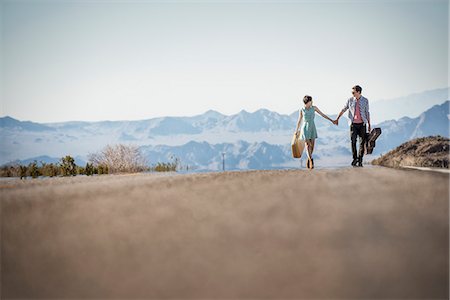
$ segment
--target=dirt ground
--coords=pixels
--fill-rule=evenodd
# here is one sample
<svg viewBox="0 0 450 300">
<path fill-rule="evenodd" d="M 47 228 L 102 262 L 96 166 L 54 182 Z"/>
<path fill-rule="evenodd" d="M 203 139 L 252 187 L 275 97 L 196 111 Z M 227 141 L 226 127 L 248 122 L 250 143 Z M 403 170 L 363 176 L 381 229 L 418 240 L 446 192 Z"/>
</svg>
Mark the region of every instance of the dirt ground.
<svg viewBox="0 0 450 300">
<path fill-rule="evenodd" d="M 449 174 L 372 167 L 335 169 L 250 171 L 191 174 L 149 174 L 0 181 L 1 209 L 1 298 L 97 298 L 257 299 L 449 299 Z"/>
</svg>

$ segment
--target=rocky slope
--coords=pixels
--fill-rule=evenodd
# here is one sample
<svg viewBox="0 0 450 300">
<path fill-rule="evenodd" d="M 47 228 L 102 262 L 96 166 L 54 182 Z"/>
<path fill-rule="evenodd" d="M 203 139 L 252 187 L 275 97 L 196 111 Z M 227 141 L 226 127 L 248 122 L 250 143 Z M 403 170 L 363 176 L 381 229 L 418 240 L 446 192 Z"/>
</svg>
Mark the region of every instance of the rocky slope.
<svg viewBox="0 0 450 300">
<path fill-rule="evenodd" d="M 372 164 L 390 167 L 417 166 L 418 167 L 430 167 L 449 168 L 449 145 L 450 139 L 442 136 L 428 136 L 430 137 L 417 138 L 404 143 L 393 150 L 378 158 L 372 161 Z"/>
</svg>

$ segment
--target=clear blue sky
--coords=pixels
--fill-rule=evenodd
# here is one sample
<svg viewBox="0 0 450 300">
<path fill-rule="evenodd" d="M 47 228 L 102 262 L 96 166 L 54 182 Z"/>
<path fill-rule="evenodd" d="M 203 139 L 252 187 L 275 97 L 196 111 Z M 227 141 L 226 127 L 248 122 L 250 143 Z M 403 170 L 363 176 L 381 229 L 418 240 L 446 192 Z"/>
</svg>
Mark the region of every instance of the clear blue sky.
<svg viewBox="0 0 450 300">
<path fill-rule="evenodd" d="M 327 114 L 338 113 L 354 84 L 360 84 L 366 97 L 375 101 L 448 86 L 448 1 L 431 0 L 417 1 L 375 0 L 369 1 L 11 1 L 1 1 L 1 116 L 8 115 L 23 120 L 46 122 L 77 120 L 134 120 L 168 115 L 177 116 L 199 114 L 211 108 L 227 114 L 266 108 L 282 113 L 291 113 L 299 108 L 298 96 L 312 94 L 316 105 Z"/>
</svg>

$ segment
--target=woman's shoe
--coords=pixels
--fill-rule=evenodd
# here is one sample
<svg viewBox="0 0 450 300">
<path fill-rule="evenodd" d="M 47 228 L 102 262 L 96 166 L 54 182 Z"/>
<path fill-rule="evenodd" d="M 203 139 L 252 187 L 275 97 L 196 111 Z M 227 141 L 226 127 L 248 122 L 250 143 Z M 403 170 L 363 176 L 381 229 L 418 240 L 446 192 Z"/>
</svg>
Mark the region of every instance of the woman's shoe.
<svg viewBox="0 0 450 300">
<path fill-rule="evenodd" d="M 307 168 L 310 169 L 310 160 L 308 157 L 306 164 Z"/>
<path fill-rule="evenodd" d="M 313 163 L 311 158 L 308 158 L 307 165 L 308 169 L 312 169 L 313 167 Z"/>
<path fill-rule="evenodd" d="M 310 163 L 311 169 L 314 169 L 314 162 L 312 158 L 311 159 L 311 165 Z"/>
</svg>

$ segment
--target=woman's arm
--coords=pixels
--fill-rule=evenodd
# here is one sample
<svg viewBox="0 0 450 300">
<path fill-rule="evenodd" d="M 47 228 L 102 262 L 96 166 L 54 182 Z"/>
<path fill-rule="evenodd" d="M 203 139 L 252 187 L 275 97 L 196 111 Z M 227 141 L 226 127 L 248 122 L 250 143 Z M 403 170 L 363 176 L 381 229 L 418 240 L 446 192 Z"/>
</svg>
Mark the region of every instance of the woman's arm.
<svg viewBox="0 0 450 300">
<path fill-rule="evenodd" d="M 326 115 L 321 112 L 318 108 L 319 107 L 314 106 L 315 112 L 316 112 L 322 116 L 324 118 L 332 122 L 334 121 Z"/>
<path fill-rule="evenodd" d="M 301 111 L 300 109 L 299 116 L 296 129 L 295 132 L 298 132 L 299 127 L 303 117 L 302 109 Z"/>
</svg>

